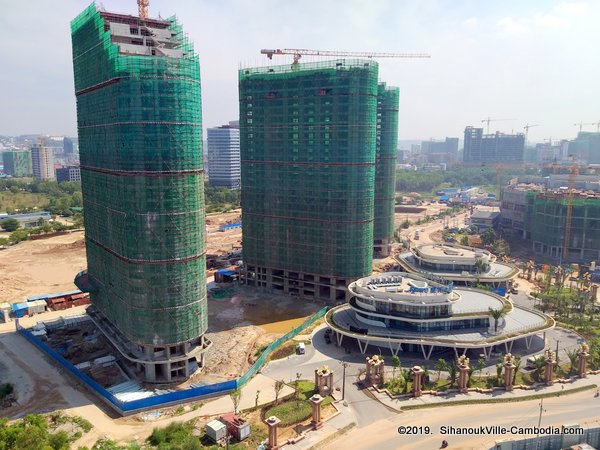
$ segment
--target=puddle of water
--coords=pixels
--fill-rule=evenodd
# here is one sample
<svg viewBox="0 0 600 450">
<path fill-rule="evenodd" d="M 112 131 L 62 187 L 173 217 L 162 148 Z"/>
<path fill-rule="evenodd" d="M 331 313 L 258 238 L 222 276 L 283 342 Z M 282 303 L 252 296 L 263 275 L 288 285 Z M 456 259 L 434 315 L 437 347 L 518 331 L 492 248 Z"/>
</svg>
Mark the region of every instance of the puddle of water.
<svg viewBox="0 0 600 450">
<path fill-rule="evenodd" d="M 261 323 L 257 324 L 267 332 L 270 333 L 280 333 L 284 334 L 288 332 L 294 328 L 298 326 L 308 319 L 309 316 L 297 318 L 284 320 L 268 323 Z"/>
</svg>

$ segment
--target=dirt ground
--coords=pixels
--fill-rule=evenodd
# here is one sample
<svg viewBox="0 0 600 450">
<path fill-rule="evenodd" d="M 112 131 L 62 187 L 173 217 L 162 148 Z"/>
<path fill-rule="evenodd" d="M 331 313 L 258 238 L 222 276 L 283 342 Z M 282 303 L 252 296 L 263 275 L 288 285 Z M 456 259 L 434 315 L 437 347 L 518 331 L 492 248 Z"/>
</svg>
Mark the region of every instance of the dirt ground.
<svg viewBox="0 0 600 450">
<path fill-rule="evenodd" d="M 74 232 L 66 235 L 32 241 L 25 241 L 16 245 L 0 251 L 0 302 L 7 302 L 12 303 L 26 300 L 27 297 L 76 289 L 73 280 L 76 274 L 86 268 L 84 232 Z M 240 222 L 240 211 L 236 212 L 207 216 L 207 254 L 224 254 L 241 246 L 241 228 L 225 232 L 217 231 L 221 224 Z"/>
<path fill-rule="evenodd" d="M 207 353 L 207 362 L 204 374 L 200 375 L 203 380 L 209 379 L 216 382 L 237 377 L 244 373 L 255 360 L 256 350 L 267 345 L 280 336 L 304 322 L 311 315 L 320 309 L 324 305 L 303 301 L 299 301 L 295 298 L 253 290 L 244 286 L 237 286 L 234 295 L 230 298 L 219 299 L 209 298 L 209 330 L 206 336 L 214 343 Z"/>
<path fill-rule="evenodd" d="M 85 247 L 83 236 L 83 232 L 74 232 L 69 234 L 50 238 L 24 242 L 0 251 L 0 302 L 7 302 L 12 303 L 26 300 L 26 297 L 76 289 L 73 280 L 76 274 L 86 268 Z"/>
</svg>

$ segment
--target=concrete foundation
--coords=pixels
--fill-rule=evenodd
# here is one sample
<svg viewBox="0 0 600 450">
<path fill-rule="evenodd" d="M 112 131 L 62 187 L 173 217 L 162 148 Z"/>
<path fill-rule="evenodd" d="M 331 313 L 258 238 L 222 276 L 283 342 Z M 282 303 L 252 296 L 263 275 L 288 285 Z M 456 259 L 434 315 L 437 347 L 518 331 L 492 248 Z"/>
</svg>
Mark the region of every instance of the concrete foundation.
<svg viewBox="0 0 600 450">
<path fill-rule="evenodd" d="M 241 275 L 241 282 L 250 286 L 262 287 L 274 292 L 280 292 L 303 298 L 320 300 L 333 304 L 343 303 L 349 300 L 350 296 L 346 288 L 350 283 L 358 278 L 340 278 L 316 274 L 278 269 L 267 268 L 258 266 L 246 265 L 242 268 Z"/>
</svg>

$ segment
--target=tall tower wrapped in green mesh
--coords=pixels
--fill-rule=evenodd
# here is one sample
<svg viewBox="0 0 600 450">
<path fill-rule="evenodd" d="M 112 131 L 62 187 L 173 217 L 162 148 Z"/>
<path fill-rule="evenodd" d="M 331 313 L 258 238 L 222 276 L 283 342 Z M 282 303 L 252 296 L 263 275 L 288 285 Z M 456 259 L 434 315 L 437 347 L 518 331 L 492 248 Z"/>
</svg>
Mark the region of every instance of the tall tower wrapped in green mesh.
<svg viewBox="0 0 600 450">
<path fill-rule="evenodd" d="M 395 87 L 389 87 L 384 83 L 379 83 L 378 88 L 377 126 L 376 166 L 375 171 L 374 224 L 374 256 L 385 257 L 389 255 L 394 232 L 395 184 L 395 166 L 397 153 L 398 127 L 399 89 Z"/>
<path fill-rule="evenodd" d="M 75 279 L 78 286 L 91 292 L 92 317 L 124 356 L 134 362 L 147 381 L 170 381 L 188 376 L 203 360 L 203 352 L 207 345 L 203 337 L 207 327 L 205 267 L 203 174 L 200 77 L 198 57 L 175 19 L 142 19 L 138 17 L 99 11 L 92 4 L 71 23 L 73 57 L 86 237 L 88 270 Z"/>
<path fill-rule="evenodd" d="M 242 203 L 244 278 L 247 284 L 266 287 L 296 295 L 336 301 L 345 299 L 345 287 L 350 281 L 372 273 L 373 215 L 378 88 L 377 84 L 378 66 L 374 61 L 339 60 L 324 62 L 243 69 L 239 71 L 240 111 L 240 139 L 242 170 Z"/>
</svg>

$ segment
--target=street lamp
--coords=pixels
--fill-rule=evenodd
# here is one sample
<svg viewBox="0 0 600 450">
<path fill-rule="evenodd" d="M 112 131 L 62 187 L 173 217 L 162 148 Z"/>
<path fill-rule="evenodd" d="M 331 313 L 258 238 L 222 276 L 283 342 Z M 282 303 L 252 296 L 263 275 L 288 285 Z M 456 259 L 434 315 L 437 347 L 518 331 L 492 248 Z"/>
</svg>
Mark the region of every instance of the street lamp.
<svg viewBox="0 0 600 450">
<path fill-rule="evenodd" d="M 341 364 L 343 368 L 342 383 L 342 400 L 346 399 L 345 398 L 345 387 L 346 373 L 346 369 L 348 365 L 348 363 L 344 361 L 340 361 L 339 363 Z"/>
</svg>

